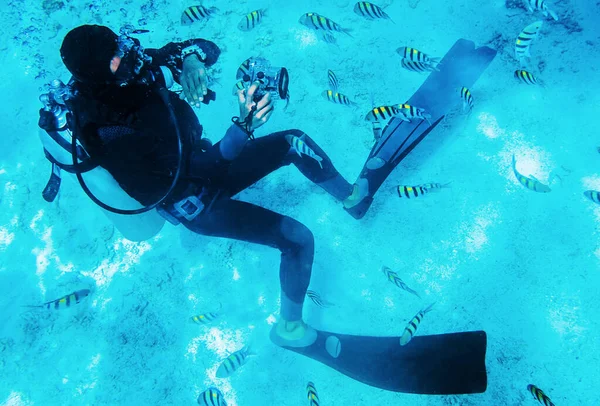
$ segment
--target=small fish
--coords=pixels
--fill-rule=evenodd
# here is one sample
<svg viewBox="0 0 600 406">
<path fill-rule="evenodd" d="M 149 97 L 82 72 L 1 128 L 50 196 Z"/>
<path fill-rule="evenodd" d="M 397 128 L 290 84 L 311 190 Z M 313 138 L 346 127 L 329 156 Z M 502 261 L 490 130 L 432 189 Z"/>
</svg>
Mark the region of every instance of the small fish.
<svg viewBox="0 0 600 406">
<path fill-rule="evenodd" d="M 322 298 L 318 293 L 312 290 L 307 290 L 306 295 L 311 299 L 314 304 L 318 306 L 323 308 L 327 308 L 333 306 L 334 304 L 327 301 L 323 299 Z"/>
<path fill-rule="evenodd" d="M 195 323 L 201 325 L 206 325 L 219 318 L 219 314 L 217 313 L 208 312 L 203 314 L 198 315 L 191 317 L 191 320 Z"/>
<path fill-rule="evenodd" d="M 320 37 L 325 43 L 332 44 L 337 44 L 337 40 L 334 35 L 330 32 L 325 31 L 321 31 L 320 33 Z"/>
<path fill-rule="evenodd" d="M 560 20 L 559 19 L 557 14 L 547 6 L 545 0 L 525 0 L 526 6 L 530 12 L 538 11 L 542 12 L 544 16 L 548 17 L 549 16 L 556 21 Z"/>
<path fill-rule="evenodd" d="M 364 1 L 356 3 L 354 7 L 354 12 L 359 15 L 371 20 L 383 18 L 383 19 L 387 19 L 393 22 L 389 16 L 378 6 L 372 3 Z"/>
<path fill-rule="evenodd" d="M 233 353 L 223 361 L 216 371 L 216 378 L 226 378 L 241 367 L 246 363 L 249 356 L 255 355 L 255 353 L 251 351 L 250 346 L 246 346 L 240 350 Z"/>
<path fill-rule="evenodd" d="M 424 109 L 413 106 L 406 104 L 398 104 L 399 114 L 396 116 L 405 121 L 411 122 L 411 119 L 416 119 L 427 120 L 431 126 L 429 119 L 431 118 L 431 115 L 427 114 Z"/>
<path fill-rule="evenodd" d="M 349 32 L 352 30 L 343 28 L 339 25 L 330 19 L 313 12 L 309 12 L 302 15 L 299 20 L 301 24 L 313 29 L 317 30 L 332 31 L 341 32 L 346 34 L 351 37 L 353 36 Z"/>
<path fill-rule="evenodd" d="M 425 194 L 428 193 L 428 189 L 424 188 L 420 186 L 402 186 L 402 185 L 397 187 L 397 191 L 400 198 L 404 195 L 406 198 L 417 197 Z"/>
<path fill-rule="evenodd" d="M 351 106 L 355 106 L 357 104 L 353 102 L 348 98 L 348 97 L 340 93 L 336 92 L 332 90 L 325 90 L 322 94 L 323 97 L 329 101 L 336 104 L 339 104 Z"/>
<path fill-rule="evenodd" d="M 537 192 L 543 193 L 547 193 L 551 191 L 550 187 L 543 184 L 534 177 L 533 176 L 527 177 L 519 173 L 516 168 L 516 162 L 515 155 L 513 155 L 512 160 L 512 166 L 515 176 L 519 182 L 528 189 Z"/>
<path fill-rule="evenodd" d="M 535 400 L 546 406 L 555 406 L 554 404 L 546 394 L 540 389 L 536 386 L 532 384 L 527 385 L 527 389 L 533 396 Z"/>
<path fill-rule="evenodd" d="M 432 303 L 431 305 L 417 313 L 407 325 L 400 339 L 400 345 L 403 346 L 409 343 L 414 336 L 418 327 L 423 319 L 425 314 L 431 311 L 435 303 Z"/>
<path fill-rule="evenodd" d="M 401 66 L 405 69 L 415 72 L 430 72 L 436 70 L 436 69 L 428 64 L 420 62 L 414 62 L 408 59 L 404 58 L 402 58 L 401 62 Z"/>
<path fill-rule="evenodd" d="M 314 383 L 309 381 L 306 388 L 307 392 L 307 398 L 309 402 L 309 406 L 320 406 L 320 402 L 317 391 L 315 387 Z"/>
<path fill-rule="evenodd" d="M 249 75 L 250 71 L 251 58 L 248 58 L 241 64 L 236 72 L 236 79 L 242 79 L 245 75 Z"/>
<path fill-rule="evenodd" d="M 406 59 L 412 62 L 418 62 L 429 66 L 433 69 L 437 70 L 437 66 L 442 58 L 432 57 L 414 48 L 408 47 L 401 47 L 396 50 L 396 52 L 405 59 Z"/>
<path fill-rule="evenodd" d="M 514 77 L 520 81 L 529 85 L 534 85 L 538 83 L 538 81 L 536 77 L 528 71 L 520 69 L 521 70 L 516 70 L 514 73 Z"/>
<path fill-rule="evenodd" d="M 239 80 L 234 86 L 232 92 L 233 95 L 236 95 L 238 91 L 245 89 L 245 83 L 243 80 Z"/>
<path fill-rule="evenodd" d="M 365 121 L 373 122 L 386 121 L 395 116 L 401 113 L 399 108 L 396 106 L 380 106 L 376 107 L 369 111 L 365 118 Z"/>
<path fill-rule="evenodd" d="M 24 307 L 35 308 L 44 308 L 48 309 L 61 310 L 70 307 L 75 304 L 79 304 L 81 300 L 90 295 L 91 291 L 87 289 L 83 289 L 72 293 L 55 300 L 47 302 L 41 305 L 24 306 Z"/>
<path fill-rule="evenodd" d="M 420 299 L 421 298 L 419 294 L 414 290 L 408 287 L 400 278 L 397 273 L 393 271 L 389 268 L 383 265 L 382 270 L 382 271 L 388 280 L 393 283 L 398 287 L 416 296 Z"/>
<path fill-rule="evenodd" d="M 211 387 L 206 390 L 200 394 L 197 400 L 198 404 L 204 406 L 228 406 L 224 399 L 223 395 L 220 390 L 214 387 Z"/>
<path fill-rule="evenodd" d="M 600 192 L 592 190 L 588 190 L 583 193 L 585 197 L 586 197 L 595 203 L 600 204 Z"/>
<path fill-rule="evenodd" d="M 463 100 L 463 111 L 467 111 L 468 109 L 469 113 L 473 108 L 474 106 L 474 102 L 473 97 L 469 89 L 465 87 L 462 87 L 460 91 L 460 95 L 462 100 Z"/>
<path fill-rule="evenodd" d="M 333 92 L 337 92 L 339 82 L 335 74 L 332 70 L 328 70 L 328 79 L 330 87 L 331 88 Z"/>
<path fill-rule="evenodd" d="M 323 158 L 315 154 L 315 152 L 302 140 L 298 137 L 287 134 L 286 139 L 293 149 L 297 152 L 298 156 L 302 157 L 303 154 L 308 156 L 313 159 L 318 163 L 321 168 L 323 168 L 322 164 Z"/>
<path fill-rule="evenodd" d="M 208 19 L 213 15 L 219 11 L 216 7 L 207 8 L 201 5 L 196 6 L 191 6 L 186 8 L 183 12 L 181 18 L 181 25 L 187 26 L 199 21 L 203 20 Z"/>
<path fill-rule="evenodd" d="M 249 31 L 255 28 L 258 24 L 262 22 L 263 19 L 266 15 L 266 9 L 259 9 L 249 13 L 242 19 L 238 25 L 238 28 L 242 31 Z"/>
<path fill-rule="evenodd" d="M 524 28 L 516 40 L 515 45 L 515 54 L 517 59 L 522 62 L 525 57 L 530 58 L 530 46 L 533 40 L 537 37 L 540 30 L 543 24 L 543 21 L 537 21 Z"/>
<path fill-rule="evenodd" d="M 434 191 L 438 190 L 442 188 L 447 188 L 451 187 L 449 186 L 451 182 L 449 182 L 444 184 L 438 183 L 427 183 L 419 185 L 417 185 L 424 188 L 428 191 Z"/>
</svg>

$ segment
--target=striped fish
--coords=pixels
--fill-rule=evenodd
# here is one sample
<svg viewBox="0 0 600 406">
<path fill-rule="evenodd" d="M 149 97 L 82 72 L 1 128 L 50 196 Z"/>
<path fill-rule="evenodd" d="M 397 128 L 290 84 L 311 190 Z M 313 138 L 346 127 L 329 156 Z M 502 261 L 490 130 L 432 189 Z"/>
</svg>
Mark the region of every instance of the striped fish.
<svg viewBox="0 0 600 406">
<path fill-rule="evenodd" d="M 543 21 L 537 21 L 524 28 L 517 38 L 515 44 L 515 54 L 517 59 L 522 62 L 525 57 L 530 58 L 530 46 L 532 41 L 537 37 L 540 30 L 543 24 Z"/>
<path fill-rule="evenodd" d="M 401 65 L 404 69 L 415 72 L 430 72 L 436 70 L 435 68 L 428 64 L 420 62 L 414 62 L 408 59 L 404 58 L 402 58 L 401 63 Z"/>
<path fill-rule="evenodd" d="M 527 385 L 527 389 L 533 396 L 535 400 L 546 406 L 555 406 L 555 405 L 545 393 L 540 389 L 536 386 L 532 384 Z"/>
<path fill-rule="evenodd" d="M 242 31 L 249 31 L 256 27 L 263 19 L 266 15 L 266 9 L 259 9 L 249 13 L 242 19 L 238 25 L 238 28 Z"/>
<path fill-rule="evenodd" d="M 183 12 L 181 18 L 181 24 L 185 26 L 191 25 L 196 22 L 208 19 L 217 12 L 220 11 L 215 7 L 207 8 L 201 5 L 196 6 L 191 6 L 186 8 Z"/>
<path fill-rule="evenodd" d="M 354 12 L 359 15 L 371 20 L 378 19 L 387 19 L 393 22 L 389 16 L 378 6 L 372 3 L 365 1 L 360 1 L 355 4 L 354 8 Z"/>
<path fill-rule="evenodd" d="M 295 150 L 299 157 L 302 157 L 302 155 L 306 155 L 313 159 L 318 163 L 321 168 L 323 168 L 322 164 L 323 158 L 315 154 L 315 152 L 302 140 L 298 136 L 286 135 L 286 139 L 292 148 Z"/>
<path fill-rule="evenodd" d="M 382 271 L 388 280 L 394 284 L 398 287 L 418 297 L 419 298 L 421 298 L 419 294 L 415 291 L 407 286 L 400 278 L 397 273 L 393 271 L 389 268 L 383 265 L 382 270 Z"/>
<path fill-rule="evenodd" d="M 400 339 L 400 345 L 403 346 L 407 344 L 411 341 L 415 334 L 418 327 L 423 319 L 425 314 L 431 311 L 435 303 L 432 303 L 431 305 L 417 313 L 407 325 Z"/>
<path fill-rule="evenodd" d="M 216 313 L 209 312 L 191 317 L 191 320 L 195 323 L 201 325 L 206 325 L 219 318 L 220 314 Z"/>
<path fill-rule="evenodd" d="M 247 362 L 247 358 L 252 355 L 255 355 L 251 350 L 248 345 L 240 350 L 233 353 L 223 361 L 216 371 L 216 378 L 226 378 L 241 367 Z"/>
<path fill-rule="evenodd" d="M 424 188 L 428 191 L 434 191 L 438 190 L 442 188 L 448 188 L 451 182 L 449 182 L 444 184 L 438 183 L 427 183 L 419 185 L 417 185 Z"/>
<path fill-rule="evenodd" d="M 325 90 L 322 94 L 323 97 L 329 101 L 335 104 L 340 104 L 344 105 L 353 106 L 357 104 L 348 99 L 348 97 L 340 93 L 330 90 Z"/>
<path fill-rule="evenodd" d="M 306 295 L 311 299 L 313 303 L 319 307 L 326 308 L 333 306 L 334 304 L 327 301 L 323 299 L 322 298 L 318 293 L 312 290 L 307 290 Z"/>
<path fill-rule="evenodd" d="M 330 32 L 325 31 L 321 31 L 320 33 L 320 37 L 325 43 L 332 44 L 337 44 L 337 41 L 334 35 Z"/>
<path fill-rule="evenodd" d="M 460 95 L 462 100 L 463 100 L 463 111 L 467 111 L 468 109 L 469 113 L 473 108 L 474 106 L 474 102 L 473 97 L 469 89 L 465 87 L 462 87 L 460 91 Z"/>
<path fill-rule="evenodd" d="M 583 193 L 585 197 L 586 197 L 595 203 L 600 204 L 600 192 L 592 190 L 588 190 Z"/>
<path fill-rule="evenodd" d="M 242 79 L 245 75 L 249 75 L 250 71 L 250 68 L 251 58 L 248 58 L 241 64 L 236 72 L 236 79 Z"/>
<path fill-rule="evenodd" d="M 401 118 L 404 121 L 411 122 L 411 119 L 416 119 L 427 120 L 431 124 L 429 120 L 431 117 L 431 115 L 427 114 L 424 109 L 413 106 L 406 104 L 398 104 L 397 107 L 399 111 L 397 117 Z"/>
<path fill-rule="evenodd" d="M 400 114 L 400 109 L 396 106 L 382 106 L 376 107 L 369 111 L 365 118 L 365 121 L 373 122 L 386 121 L 395 116 Z"/>
<path fill-rule="evenodd" d="M 328 70 L 328 79 L 330 87 L 331 88 L 333 92 L 337 92 L 339 82 L 335 74 L 332 70 Z"/>
<path fill-rule="evenodd" d="M 233 87 L 232 94 L 235 95 L 236 95 L 238 91 L 245 89 L 245 83 L 243 80 L 239 80 Z"/>
<path fill-rule="evenodd" d="M 224 399 L 223 395 L 220 390 L 214 387 L 210 387 L 200 394 L 197 400 L 198 404 L 204 406 L 228 406 Z"/>
<path fill-rule="evenodd" d="M 543 184 L 534 177 L 533 176 L 527 177 L 519 173 L 516 168 L 516 162 L 515 155 L 513 155 L 512 160 L 512 166 L 515 176 L 519 182 L 528 189 L 537 192 L 543 193 L 547 193 L 551 191 L 550 187 Z"/>
<path fill-rule="evenodd" d="M 424 188 L 420 186 L 403 186 L 401 185 L 397 187 L 397 191 L 400 198 L 404 196 L 407 198 L 416 197 L 423 195 L 427 193 L 428 193 L 428 189 Z"/>
<path fill-rule="evenodd" d="M 307 398 L 309 402 L 309 406 L 320 406 L 320 402 L 317 391 L 315 387 L 314 383 L 309 381 L 306 388 L 307 392 Z"/>
<path fill-rule="evenodd" d="M 514 73 L 514 77 L 523 83 L 525 83 L 529 85 L 534 85 L 538 83 L 537 79 L 534 75 L 529 72 L 525 70 L 516 70 Z"/>
<path fill-rule="evenodd" d="M 530 12 L 538 11 L 542 12 L 544 16 L 548 17 L 548 16 L 552 17 L 556 21 L 560 20 L 559 19 L 557 14 L 547 6 L 545 0 L 525 0 L 527 7 Z"/>
<path fill-rule="evenodd" d="M 80 301 L 90 295 L 91 291 L 87 289 L 82 289 L 67 295 L 55 300 L 47 302 L 41 305 L 24 306 L 31 308 L 45 308 L 49 310 L 61 310 L 72 306 L 80 303 Z"/>
<path fill-rule="evenodd" d="M 343 28 L 329 18 L 325 17 L 313 12 L 309 12 L 302 15 L 299 20 L 300 23 L 312 29 L 318 30 L 342 32 L 350 36 L 352 35 L 349 32 L 352 30 Z"/>
<path fill-rule="evenodd" d="M 442 58 L 432 57 L 414 48 L 408 47 L 400 47 L 395 51 L 402 57 L 412 62 L 418 62 L 429 66 L 433 69 L 437 70 L 437 66 Z"/>
</svg>

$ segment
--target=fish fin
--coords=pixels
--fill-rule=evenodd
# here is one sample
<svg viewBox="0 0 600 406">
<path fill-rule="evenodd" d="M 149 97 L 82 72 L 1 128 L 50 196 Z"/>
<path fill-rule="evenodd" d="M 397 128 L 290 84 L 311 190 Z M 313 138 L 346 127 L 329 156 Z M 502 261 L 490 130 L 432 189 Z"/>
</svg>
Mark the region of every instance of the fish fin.
<svg viewBox="0 0 600 406">
<path fill-rule="evenodd" d="M 214 7 L 210 7 L 208 10 L 212 13 L 219 13 L 220 11 L 217 7 L 213 6 Z"/>
<path fill-rule="evenodd" d="M 314 158 L 318 163 L 321 168 L 322 169 L 323 169 L 323 165 L 322 164 L 323 158 L 317 155 L 315 155 Z"/>
<path fill-rule="evenodd" d="M 451 186 L 448 186 L 453 182 L 452 181 L 448 182 L 444 184 L 443 183 L 441 187 L 446 188 L 451 188 Z"/>
<path fill-rule="evenodd" d="M 434 302 L 427 307 L 423 309 L 423 312 L 424 314 L 429 312 L 432 311 L 433 307 L 436 303 L 437 302 Z"/>
<path fill-rule="evenodd" d="M 341 29 L 341 31 L 352 38 L 354 38 L 353 35 L 350 34 L 351 31 L 352 33 L 352 29 L 348 28 L 343 28 L 345 29 Z"/>
<path fill-rule="evenodd" d="M 268 8 L 264 8 L 260 9 L 263 16 L 267 16 L 268 14 Z"/>
<path fill-rule="evenodd" d="M 559 21 L 559 18 L 557 14 L 553 10 L 549 9 L 547 9 L 548 14 L 556 21 Z"/>
</svg>

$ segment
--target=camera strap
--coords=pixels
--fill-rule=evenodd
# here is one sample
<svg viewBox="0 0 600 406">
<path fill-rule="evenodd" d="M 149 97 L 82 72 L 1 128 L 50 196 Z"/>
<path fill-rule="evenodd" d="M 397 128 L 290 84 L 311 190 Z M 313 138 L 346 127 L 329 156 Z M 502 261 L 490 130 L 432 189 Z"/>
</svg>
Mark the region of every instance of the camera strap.
<svg viewBox="0 0 600 406">
<path fill-rule="evenodd" d="M 253 105 L 250 112 L 244 120 L 240 122 L 239 116 L 232 117 L 232 122 L 243 130 L 247 135 L 250 140 L 254 140 L 255 139 L 252 129 L 251 131 L 252 124 L 252 120 L 257 109 L 256 105 Z"/>
</svg>

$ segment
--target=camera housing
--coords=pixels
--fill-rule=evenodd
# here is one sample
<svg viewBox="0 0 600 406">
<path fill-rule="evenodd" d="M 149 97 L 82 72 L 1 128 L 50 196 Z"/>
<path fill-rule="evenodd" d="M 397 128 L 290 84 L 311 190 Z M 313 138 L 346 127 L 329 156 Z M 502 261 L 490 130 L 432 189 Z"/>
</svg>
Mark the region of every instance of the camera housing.
<svg viewBox="0 0 600 406">
<path fill-rule="evenodd" d="M 244 83 L 246 90 L 255 82 L 259 85 L 253 96 L 253 101 L 257 102 L 263 98 L 269 92 L 274 100 L 286 100 L 286 107 L 289 102 L 289 73 L 285 67 L 276 68 L 272 67 L 268 60 L 258 57 L 255 58 L 250 58 L 243 62 L 238 69 L 236 76 L 237 79 L 241 79 Z"/>
</svg>

